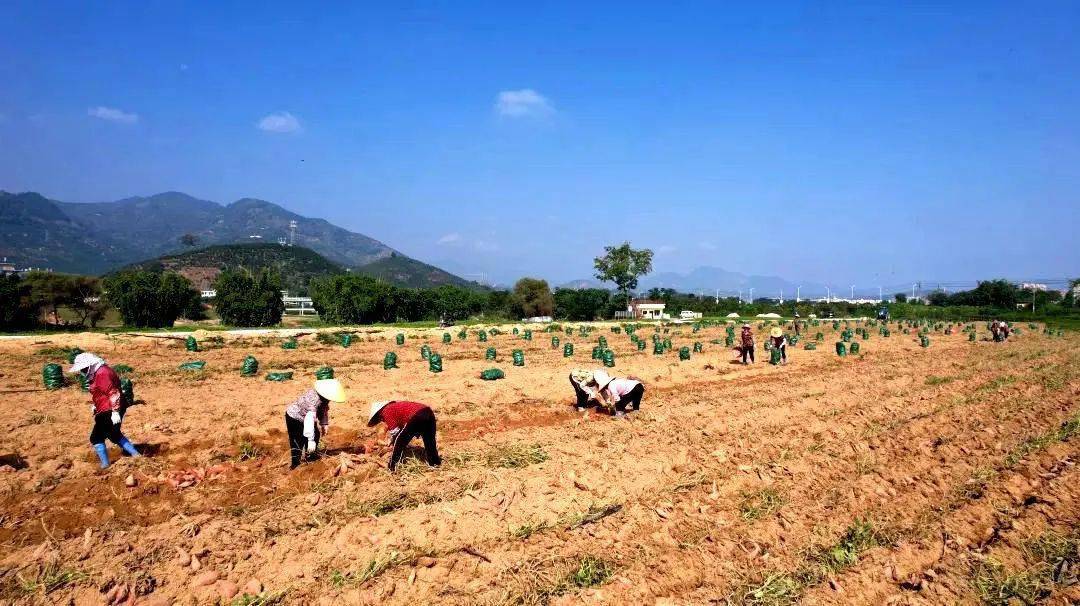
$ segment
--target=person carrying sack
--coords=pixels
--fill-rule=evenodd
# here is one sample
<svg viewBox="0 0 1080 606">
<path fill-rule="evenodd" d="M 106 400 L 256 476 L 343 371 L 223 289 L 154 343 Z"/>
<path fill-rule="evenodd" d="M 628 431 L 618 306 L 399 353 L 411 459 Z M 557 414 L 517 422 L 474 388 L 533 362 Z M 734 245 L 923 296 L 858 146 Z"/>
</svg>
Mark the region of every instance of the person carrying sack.
<svg viewBox="0 0 1080 606">
<path fill-rule="evenodd" d="M 121 431 L 121 424 L 127 408 L 120 387 L 120 379 L 114 370 L 106 364 L 104 360 L 94 354 L 85 352 L 77 355 L 68 371 L 70 373 L 80 373 L 85 376 L 92 401 L 91 409 L 94 417 L 94 423 L 89 440 L 99 460 L 101 469 L 106 469 L 110 464 L 107 448 L 105 442 L 106 438 L 119 446 L 124 452 L 133 457 L 141 456 L 135 447 Z"/>
</svg>

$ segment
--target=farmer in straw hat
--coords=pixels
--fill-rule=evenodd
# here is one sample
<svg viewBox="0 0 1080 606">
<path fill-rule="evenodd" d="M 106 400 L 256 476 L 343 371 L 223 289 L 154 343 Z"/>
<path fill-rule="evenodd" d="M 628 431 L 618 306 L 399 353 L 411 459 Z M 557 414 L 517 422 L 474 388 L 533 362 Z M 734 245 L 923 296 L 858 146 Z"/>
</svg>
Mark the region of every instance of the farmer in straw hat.
<svg viewBox="0 0 1080 606">
<path fill-rule="evenodd" d="M 99 459 L 101 468 L 106 469 L 110 463 L 105 440 L 108 439 L 122 448 L 124 452 L 133 457 L 137 457 L 141 455 L 128 438 L 122 434 L 121 425 L 127 407 L 120 390 L 120 379 L 114 370 L 106 364 L 103 359 L 91 353 L 83 353 L 77 355 L 68 371 L 71 373 L 79 372 L 85 376 L 92 401 L 92 412 L 94 416 L 94 425 L 90 435 L 90 441 Z"/>
<path fill-rule="evenodd" d="M 299 465 L 305 449 L 305 443 L 308 456 L 313 457 L 316 452 L 321 435 L 325 435 L 329 428 L 329 402 L 342 403 L 346 401 L 346 393 L 340 382 L 336 379 L 315 380 L 314 387 L 286 406 L 285 419 L 290 450 L 291 464 L 290 469 L 294 469 Z"/>
<path fill-rule="evenodd" d="M 590 406 L 590 402 L 596 402 L 599 398 L 595 382 L 593 372 L 586 369 L 582 369 L 578 368 L 571 371 L 569 377 L 570 382 L 575 391 L 576 397 L 576 407 L 578 411 L 583 411 Z"/>
<path fill-rule="evenodd" d="M 596 384 L 596 391 L 599 397 L 598 399 L 603 405 L 614 408 L 614 417 L 624 417 L 626 413 L 626 408 L 629 404 L 634 411 L 638 411 L 645 389 L 643 383 L 635 378 L 622 378 L 610 377 L 602 368 L 593 372 L 593 377 Z"/>
<path fill-rule="evenodd" d="M 772 348 L 780 351 L 781 355 L 781 363 L 786 365 L 786 352 L 787 340 L 781 328 L 775 327 L 770 330 L 770 339 Z"/>
<path fill-rule="evenodd" d="M 754 356 L 755 345 L 753 333 L 749 323 L 743 323 L 741 331 L 741 344 L 739 348 L 742 358 L 742 362 L 744 365 L 748 364 L 747 360 L 749 357 L 749 363 L 755 363 Z"/>
<path fill-rule="evenodd" d="M 388 467 L 392 473 L 403 456 L 406 447 L 414 437 L 420 436 L 423 441 L 427 463 L 431 466 L 441 466 L 441 458 L 438 452 L 436 440 L 436 418 L 431 408 L 425 404 L 408 401 L 376 401 L 371 404 L 368 426 L 373 426 L 382 420 L 388 431 L 388 441 L 393 448 Z"/>
</svg>

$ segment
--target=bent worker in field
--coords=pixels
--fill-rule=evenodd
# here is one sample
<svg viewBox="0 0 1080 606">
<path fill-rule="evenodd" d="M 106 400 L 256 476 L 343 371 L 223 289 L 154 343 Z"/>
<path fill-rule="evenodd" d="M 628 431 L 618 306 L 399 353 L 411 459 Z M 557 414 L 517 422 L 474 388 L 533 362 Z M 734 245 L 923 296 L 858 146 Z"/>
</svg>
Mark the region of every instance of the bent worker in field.
<svg viewBox="0 0 1080 606">
<path fill-rule="evenodd" d="M 748 323 L 744 323 L 741 332 L 741 344 L 740 349 L 742 358 L 742 362 L 744 365 L 748 364 L 747 360 L 749 357 L 749 363 L 754 363 L 754 351 L 755 347 L 754 336 L 751 328 Z"/>
<path fill-rule="evenodd" d="M 107 468 L 110 464 L 106 443 L 107 438 L 132 457 L 139 457 L 140 453 L 121 430 L 122 421 L 126 413 L 127 404 L 122 396 L 119 377 L 113 369 L 107 365 L 103 359 L 91 353 L 84 352 L 77 355 L 69 369 L 70 374 L 77 372 L 85 375 L 92 402 L 91 408 L 94 418 L 94 424 L 89 439 L 103 469 Z"/>
<path fill-rule="evenodd" d="M 586 369 L 574 369 L 570 372 L 569 379 L 575 391 L 576 397 L 576 408 L 579 412 L 583 411 L 593 403 L 595 404 L 599 397 L 596 387 L 593 372 Z"/>
<path fill-rule="evenodd" d="M 295 469 L 300 463 L 306 449 L 307 456 L 312 459 L 317 451 L 319 439 L 329 430 L 329 402 L 344 403 L 347 398 L 342 384 L 336 379 L 316 380 L 313 387 L 286 406 L 285 417 L 290 453 L 290 469 Z"/>
<path fill-rule="evenodd" d="M 785 365 L 787 361 L 786 356 L 787 339 L 780 327 L 774 327 L 770 332 L 770 343 L 773 349 L 779 350 L 781 355 L 781 363 Z"/>
<path fill-rule="evenodd" d="M 610 377 L 604 370 L 595 370 L 593 375 L 597 388 L 598 399 L 602 405 L 613 408 L 613 414 L 617 417 L 624 417 L 628 404 L 635 411 L 639 410 L 641 401 L 645 390 L 643 383 L 635 378 Z"/>
<path fill-rule="evenodd" d="M 441 465 L 441 458 L 438 452 L 436 440 L 436 418 L 431 408 L 425 404 L 407 401 L 376 401 L 371 404 L 368 426 L 373 426 L 382 421 L 388 431 L 388 441 L 392 449 L 388 468 L 393 472 L 403 456 L 406 447 L 414 437 L 420 436 L 423 442 L 427 463 L 434 467 Z"/>
</svg>

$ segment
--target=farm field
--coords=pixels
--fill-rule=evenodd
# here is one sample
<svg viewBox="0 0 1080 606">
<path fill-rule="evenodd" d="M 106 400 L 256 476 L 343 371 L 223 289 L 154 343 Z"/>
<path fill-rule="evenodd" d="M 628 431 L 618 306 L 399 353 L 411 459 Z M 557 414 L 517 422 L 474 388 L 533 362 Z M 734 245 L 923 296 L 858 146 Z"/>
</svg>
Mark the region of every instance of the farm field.
<svg viewBox="0 0 1080 606">
<path fill-rule="evenodd" d="M 758 364 L 736 365 L 722 326 L 669 328 L 674 349 L 657 356 L 597 323 L 589 336 L 534 330 L 531 342 L 512 334 L 510 325 L 481 344 L 472 326 L 466 340 L 442 344 L 443 329 L 359 329 L 350 348 L 302 335 L 296 350 L 281 349 L 281 337 L 198 336 L 203 351 L 187 352 L 182 340 L 87 333 L 0 341 L 0 424 L 7 436 L 0 450 L 0 604 L 35 604 L 170 604 L 1006 604 L 1011 597 L 1049 605 L 1080 602 L 1080 335 L 1048 336 L 1026 326 L 1007 343 L 990 343 L 984 323 L 977 324 L 979 340 L 932 330 L 928 349 L 892 322 L 889 338 L 871 327 L 858 355 L 836 356 L 837 331 L 825 322 L 807 329 L 784 367 L 767 364 L 764 328 L 757 328 Z M 42 364 L 65 361 L 62 346 L 95 352 L 114 365 L 129 364 L 139 403 L 126 416 L 123 430 L 148 456 L 129 460 L 110 444 L 113 467 L 100 472 L 89 444 L 88 396 L 76 386 L 42 392 Z M 443 467 L 432 470 L 415 458 L 390 475 L 385 451 L 366 424 L 370 400 L 407 399 L 430 403 L 438 418 Z M 332 406 L 326 456 L 290 472 L 283 417 L 285 405 L 306 389 L 322 365 L 332 366 L 349 391 L 350 403 Z M 602 335 L 616 354 L 615 374 L 639 376 L 647 385 L 642 409 L 625 419 L 575 411 L 567 374 L 572 367 L 598 368 L 589 353 Z M 444 372 L 432 374 L 419 352 L 425 342 L 443 357 Z M 259 359 L 260 376 L 243 378 L 238 370 L 247 354 Z M 481 381 L 478 373 L 495 366 L 507 373 L 504 380 Z M 264 381 L 266 371 L 294 371 L 293 381 Z M 680 362 L 678 350 L 697 341 L 704 350 Z M 387 351 L 397 352 L 399 369 L 382 369 Z M 207 362 L 201 372 L 177 369 L 191 359 Z M 825 338 L 813 352 L 802 347 L 819 330 Z M 523 349 L 525 367 L 511 365 L 511 350 Z M 497 348 L 497 362 L 483 359 L 488 346 Z M 567 341 L 576 346 L 573 358 L 562 357 Z"/>
</svg>

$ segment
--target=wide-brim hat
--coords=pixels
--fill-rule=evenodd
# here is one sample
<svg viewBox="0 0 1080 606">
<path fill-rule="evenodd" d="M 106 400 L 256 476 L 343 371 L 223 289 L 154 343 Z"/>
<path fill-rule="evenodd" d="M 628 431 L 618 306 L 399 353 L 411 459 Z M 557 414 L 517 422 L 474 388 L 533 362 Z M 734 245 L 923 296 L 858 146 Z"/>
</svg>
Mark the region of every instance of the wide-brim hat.
<svg viewBox="0 0 1080 606">
<path fill-rule="evenodd" d="M 370 408 L 368 426 L 373 426 L 377 421 L 377 415 L 384 407 L 391 403 L 391 401 L 375 401 L 371 403 Z"/>
<path fill-rule="evenodd" d="M 73 362 L 72 366 L 68 369 L 68 373 L 74 373 L 82 371 L 92 367 L 97 364 L 104 363 L 102 359 L 96 355 L 88 352 L 78 353 Z"/>
<path fill-rule="evenodd" d="M 770 333 L 771 337 L 778 338 L 782 336 L 783 335 L 783 331 L 779 327 L 775 327 L 771 329 Z"/>
<path fill-rule="evenodd" d="M 314 388 L 320 396 L 332 402 L 341 403 L 345 402 L 347 399 L 345 390 L 339 380 L 335 379 L 324 379 L 315 381 Z"/>
<path fill-rule="evenodd" d="M 598 390 L 602 390 L 614 379 L 606 371 L 599 369 L 593 372 L 593 380 L 596 382 Z"/>
</svg>

